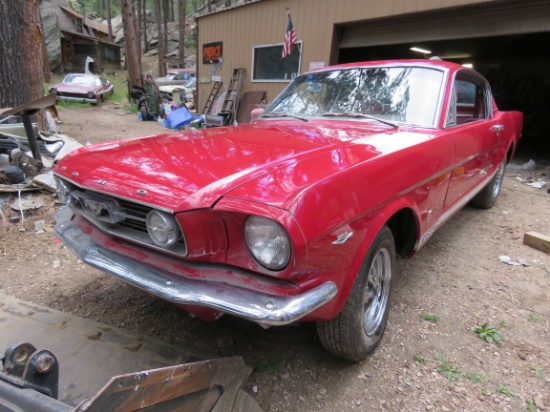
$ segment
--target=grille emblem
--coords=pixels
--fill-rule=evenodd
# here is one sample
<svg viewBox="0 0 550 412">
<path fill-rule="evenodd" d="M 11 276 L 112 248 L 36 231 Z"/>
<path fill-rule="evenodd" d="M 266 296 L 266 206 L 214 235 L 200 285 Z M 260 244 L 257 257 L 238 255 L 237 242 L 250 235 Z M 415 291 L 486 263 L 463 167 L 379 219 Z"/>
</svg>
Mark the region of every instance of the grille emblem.
<svg viewBox="0 0 550 412">
<path fill-rule="evenodd" d="M 137 194 L 142 195 L 146 195 L 147 193 L 147 191 L 143 189 L 139 189 L 138 191 L 137 189 Z"/>
<path fill-rule="evenodd" d="M 101 179 L 100 181 L 99 179 L 98 183 L 101 185 L 105 185 L 106 183 L 106 181 Z"/>
</svg>

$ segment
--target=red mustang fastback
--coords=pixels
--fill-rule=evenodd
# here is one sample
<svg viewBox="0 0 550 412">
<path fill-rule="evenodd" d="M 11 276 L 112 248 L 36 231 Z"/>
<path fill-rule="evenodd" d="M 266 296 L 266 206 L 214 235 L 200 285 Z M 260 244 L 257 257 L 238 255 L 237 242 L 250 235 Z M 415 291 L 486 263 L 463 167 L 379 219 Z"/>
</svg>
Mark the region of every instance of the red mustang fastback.
<svg viewBox="0 0 550 412">
<path fill-rule="evenodd" d="M 499 194 L 505 166 L 512 158 L 522 130 L 522 113 L 500 111 L 494 102 L 488 82 L 477 72 L 445 61 L 401 61 L 356 63 L 331 67 L 297 76 L 253 124 L 177 132 L 113 142 L 80 149 L 61 160 L 55 169 L 59 199 L 68 205 L 57 211 L 55 233 L 85 262 L 147 292 L 167 300 L 204 319 L 213 320 L 226 313 L 269 326 L 315 320 L 320 340 L 329 352 L 349 360 L 361 360 L 378 346 L 387 322 L 396 256 L 410 257 L 427 242 L 431 235 L 468 202 L 483 208 L 491 208 Z"/>
</svg>

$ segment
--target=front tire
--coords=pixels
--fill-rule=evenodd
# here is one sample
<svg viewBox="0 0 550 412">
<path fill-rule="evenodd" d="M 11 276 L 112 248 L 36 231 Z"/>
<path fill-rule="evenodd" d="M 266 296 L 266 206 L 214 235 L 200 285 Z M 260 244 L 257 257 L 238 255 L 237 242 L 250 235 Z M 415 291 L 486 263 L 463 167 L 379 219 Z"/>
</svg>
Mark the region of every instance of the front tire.
<svg viewBox="0 0 550 412">
<path fill-rule="evenodd" d="M 489 209 L 493 207 L 500 193 L 502 185 L 506 162 L 505 158 L 500 164 L 494 177 L 485 188 L 472 199 L 471 204 L 475 206 L 480 208 Z"/>
<path fill-rule="evenodd" d="M 317 329 L 321 344 L 325 349 L 338 357 L 352 361 L 359 361 L 366 358 L 380 343 L 385 330 L 388 318 L 395 263 L 395 246 L 392 231 L 385 225 L 376 236 L 367 254 L 343 309 L 333 320 L 317 322 Z"/>
</svg>

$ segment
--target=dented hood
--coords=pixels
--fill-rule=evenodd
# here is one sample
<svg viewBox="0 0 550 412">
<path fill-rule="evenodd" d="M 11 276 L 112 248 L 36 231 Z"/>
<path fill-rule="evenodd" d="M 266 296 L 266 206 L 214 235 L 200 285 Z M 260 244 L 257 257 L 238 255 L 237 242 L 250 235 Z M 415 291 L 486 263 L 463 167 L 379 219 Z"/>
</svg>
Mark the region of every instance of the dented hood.
<svg viewBox="0 0 550 412">
<path fill-rule="evenodd" d="M 277 175 L 277 170 L 295 169 L 301 164 L 300 173 L 306 181 L 313 176 L 318 180 L 331 171 L 323 171 L 323 159 L 330 159 L 337 149 L 350 146 L 351 141 L 371 135 L 382 135 L 381 130 L 368 132 L 363 128 L 336 129 L 324 124 L 285 122 L 276 125 L 263 123 L 226 128 L 217 128 L 166 133 L 162 135 L 124 140 L 79 149 L 62 159 L 56 167 L 55 172 L 84 187 L 176 211 L 210 207 L 221 197 L 247 183 L 253 181 L 257 182 L 266 177 Z M 264 202 L 270 203 L 270 193 L 284 193 L 284 182 L 271 182 L 263 191 Z M 380 154 L 376 147 L 366 151 L 362 144 L 361 156 L 353 156 L 356 162 Z"/>
</svg>

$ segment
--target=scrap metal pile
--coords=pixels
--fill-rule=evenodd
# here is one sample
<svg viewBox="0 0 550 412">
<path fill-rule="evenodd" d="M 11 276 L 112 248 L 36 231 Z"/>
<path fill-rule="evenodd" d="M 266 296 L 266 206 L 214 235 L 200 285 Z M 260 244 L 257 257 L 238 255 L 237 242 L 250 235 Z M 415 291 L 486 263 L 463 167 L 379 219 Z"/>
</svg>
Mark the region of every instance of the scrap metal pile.
<svg viewBox="0 0 550 412">
<path fill-rule="evenodd" d="M 37 131 L 35 124 L 31 123 L 30 116 L 41 109 L 49 109 L 47 117 L 50 121 L 51 129 L 55 129 L 56 122 L 50 113 L 55 113 L 55 96 L 47 96 L 13 109 L 0 109 L 0 192 L 14 192 L 41 189 L 46 189 L 55 193 L 55 184 L 51 170 L 57 161 L 73 150 L 83 146 L 70 137 L 51 130 L 44 132 Z"/>
</svg>

